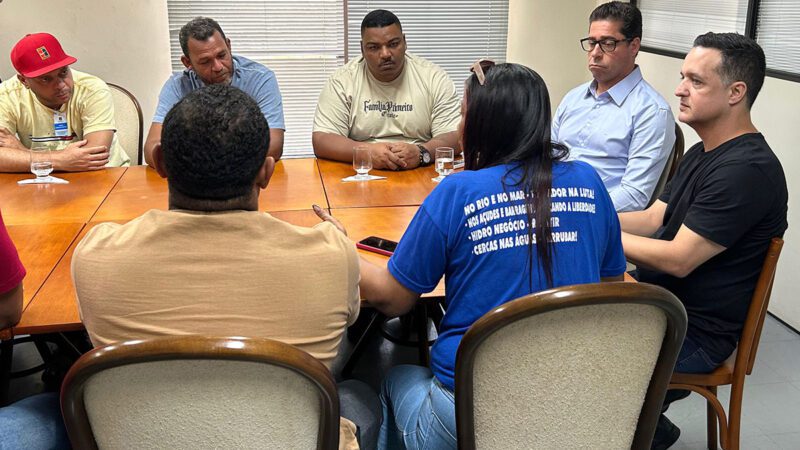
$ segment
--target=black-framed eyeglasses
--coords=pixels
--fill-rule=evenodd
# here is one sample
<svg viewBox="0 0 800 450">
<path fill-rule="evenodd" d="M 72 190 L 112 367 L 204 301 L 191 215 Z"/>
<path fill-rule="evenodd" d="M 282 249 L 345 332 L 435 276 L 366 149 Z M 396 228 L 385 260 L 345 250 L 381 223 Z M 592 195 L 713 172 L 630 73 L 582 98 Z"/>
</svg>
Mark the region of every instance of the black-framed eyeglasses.
<svg viewBox="0 0 800 450">
<path fill-rule="evenodd" d="M 480 85 L 483 86 L 485 82 L 485 73 L 495 65 L 495 62 L 487 59 L 477 61 L 470 67 L 470 72 L 475 73 L 477 78 Z"/>
<path fill-rule="evenodd" d="M 614 52 L 619 42 L 629 42 L 633 40 L 633 38 L 615 39 L 605 39 L 598 41 L 588 37 L 580 40 L 581 47 L 584 51 L 589 52 L 593 51 L 595 47 L 599 44 L 602 52 L 606 53 L 610 53 Z"/>
</svg>

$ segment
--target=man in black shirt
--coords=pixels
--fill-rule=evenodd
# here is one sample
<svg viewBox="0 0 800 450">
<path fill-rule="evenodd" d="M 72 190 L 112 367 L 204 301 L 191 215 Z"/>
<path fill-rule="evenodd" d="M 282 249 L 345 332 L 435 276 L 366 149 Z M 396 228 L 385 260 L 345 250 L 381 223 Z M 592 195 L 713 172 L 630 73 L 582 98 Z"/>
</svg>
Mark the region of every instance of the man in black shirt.
<svg viewBox="0 0 800 450">
<path fill-rule="evenodd" d="M 681 72 L 681 81 L 675 93 L 681 99 L 678 119 L 694 129 L 703 141 L 691 147 L 682 160 L 675 176 L 655 203 L 645 211 L 621 213 L 622 239 L 626 257 L 640 267 L 640 281 L 661 285 L 675 294 L 685 305 L 689 322 L 686 337 L 675 368 L 680 372 L 707 373 L 719 366 L 735 349 L 762 264 L 772 237 L 781 237 L 787 227 L 787 187 L 781 164 L 751 120 L 750 110 L 763 83 L 766 65 L 763 50 L 752 39 L 733 33 L 708 33 L 698 37 L 685 59 Z M 667 448 L 678 439 L 680 430 L 662 415 L 652 448 Z M 668 398 L 681 398 L 680 394 L 671 393 Z"/>
</svg>

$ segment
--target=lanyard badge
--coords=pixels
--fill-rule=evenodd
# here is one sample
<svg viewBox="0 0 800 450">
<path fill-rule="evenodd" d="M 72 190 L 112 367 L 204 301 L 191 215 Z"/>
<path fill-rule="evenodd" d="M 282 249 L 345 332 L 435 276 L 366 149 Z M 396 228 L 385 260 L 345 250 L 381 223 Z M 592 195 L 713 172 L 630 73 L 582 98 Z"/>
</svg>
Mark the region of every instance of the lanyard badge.
<svg viewBox="0 0 800 450">
<path fill-rule="evenodd" d="M 66 113 L 64 112 L 55 111 L 53 115 L 54 127 L 54 136 L 59 137 L 64 137 L 68 136 L 68 126 Z"/>
</svg>

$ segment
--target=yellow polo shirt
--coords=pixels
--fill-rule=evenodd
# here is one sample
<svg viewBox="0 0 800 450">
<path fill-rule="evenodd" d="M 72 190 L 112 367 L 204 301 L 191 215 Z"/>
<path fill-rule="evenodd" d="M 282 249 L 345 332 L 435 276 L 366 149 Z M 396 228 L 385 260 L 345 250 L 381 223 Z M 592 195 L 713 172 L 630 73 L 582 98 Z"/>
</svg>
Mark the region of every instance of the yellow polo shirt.
<svg viewBox="0 0 800 450">
<path fill-rule="evenodd" d="M 48 145 L 54 150 L 63 150 L 72 142 L 83 139 L 85 135 L 97 131 L 116 130 L 112 97 L 109 87 L 97 77 L 71 69 L 74 85 L 73 93 L 69 101 L 57 111 L 42 104 L 31 90 L 27 88 L 14 76 L 0 84 L 0 126 L 16 134 L 23 145 L 31 149 L 35 137 L 46 141 L 36 143 Z M 114 135 L 111 146 L 108 166 L 130 166 L 130 160 Z M 66 136 L 75 135 L 74 140 L 46 140 L 55 136 L 55 116 L 58 111 L 66 116 L 67 126 Z"/>
</svg>

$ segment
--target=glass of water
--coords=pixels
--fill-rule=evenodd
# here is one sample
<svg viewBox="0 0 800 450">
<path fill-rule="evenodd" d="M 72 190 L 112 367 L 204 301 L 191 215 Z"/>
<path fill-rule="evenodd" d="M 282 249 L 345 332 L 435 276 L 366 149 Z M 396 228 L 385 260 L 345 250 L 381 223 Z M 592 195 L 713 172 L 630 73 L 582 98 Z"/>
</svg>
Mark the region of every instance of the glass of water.
<svg viewBox="0 0 800 450">
<path fill-rule="evenodd" d="M 437 147 L 435 150 L 435 170 L 440 175 L 432 179 L 432 181 L 439 182 L 452 173 L 454 169 L 454 149 L 449 147 Z"/>
<path fill-rule="evenodd" d="M 365 145 L 360 145 L 353 148 L 353 167 L 357 174 L 355 179 L 360 180 L 369 180 L 369 171 L 373 168 L 370 148 Z"/>
<path fill-rule="evenodd" d="M 44 182 L 50 179 L 49 175 L 53 170 L 53 166 L 50 147 L 45 146 L 40 147 L 33 147 L 30 151 L 30 169 L 33 174 L 36 175 L 36 182 Z"/>
</svg>

